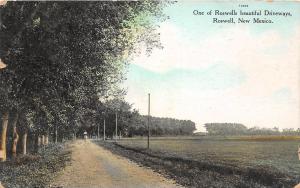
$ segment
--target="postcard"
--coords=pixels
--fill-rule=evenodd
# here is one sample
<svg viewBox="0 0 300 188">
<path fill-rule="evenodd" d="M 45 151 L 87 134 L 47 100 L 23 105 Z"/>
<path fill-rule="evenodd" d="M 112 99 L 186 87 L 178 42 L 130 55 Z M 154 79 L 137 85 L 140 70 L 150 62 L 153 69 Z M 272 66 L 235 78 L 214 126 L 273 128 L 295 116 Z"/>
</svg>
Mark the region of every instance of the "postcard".
<svg viewBox="0 0 300 188">
<path fill-rule="evenodd" d="M 188 187 L 205 188 L 211 187 L 224 188 L 265 188 L 300 188 L 300 1 L 220 1 L 216 0 L 194 1 L 149 1 L 2 1 L 0 6 L 0 188 L 38 187 L 67 188 L 166 188 Z"/>
</svg>

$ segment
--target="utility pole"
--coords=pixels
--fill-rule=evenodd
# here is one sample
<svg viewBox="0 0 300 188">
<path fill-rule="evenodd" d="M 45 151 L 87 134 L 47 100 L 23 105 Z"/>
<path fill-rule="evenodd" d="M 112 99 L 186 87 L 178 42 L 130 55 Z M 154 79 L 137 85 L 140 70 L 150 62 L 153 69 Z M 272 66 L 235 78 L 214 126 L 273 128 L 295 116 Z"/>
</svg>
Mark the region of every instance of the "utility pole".
<svg viewBox="0 0 300 188">
<path fill-rule="evenodd" d="M 58 134 L 57 125 L 55 125 L 55 143 L 59 142 L 58 141 Z"/>
<path fill-rule="evenodd" d="M 99 141 L 100 138 L 99 125 L 98 123 L 97 130 L 97 138 Z"/>
<path fill-rule="evenodd" d="M 148 133 L 147 146 L 148 150 L 149 148 L 150 143 L 149 145 L 150 137 L 150 93 L 148 93 L 148 119 L 147 123 Z"/>
<path fill-rule="evenodd" d="M 106 124 L 105 120 L 105 116 L 104 118 L 104 122 L 103 127 L 104 125 L 103 129 L 104 127 L 103 132 L 103 140 L 105 141 L 106 138 L 104 137 L 106 137 L 105 132 L 105 125 L 106 127 L 105 122 Z"/>
<path fill-rule="evenodd" d="M 115 140 L 117 140 L 117 135 L 118 135 L 117 131 L 118 121 L 117 110 L 116 112 L 116 123 L 115 136 Z"/>
</svg>

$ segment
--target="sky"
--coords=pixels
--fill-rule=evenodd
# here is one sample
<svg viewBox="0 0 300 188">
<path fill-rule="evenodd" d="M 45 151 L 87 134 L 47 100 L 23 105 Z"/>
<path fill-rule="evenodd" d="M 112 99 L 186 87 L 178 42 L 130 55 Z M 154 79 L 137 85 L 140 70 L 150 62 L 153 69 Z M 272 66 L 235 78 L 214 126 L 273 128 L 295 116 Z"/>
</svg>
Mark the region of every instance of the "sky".
<svg viewBox="0 0 300 188">
<path fill-rule="evenodd" d="M 229 122 L 242 123 L 248 127 L 259 127 L 300 128 L 300 3 L 292 2 L 264 2 L 252 1 L 247 8 L 238 8 L 239 3 L 227 2 L 210 2 L 182 1 L 166 8 L 165 13 L 169 16 L 168 20 L 160 24 L 159 30 L 163 49 L 155 49 L 150 56 L 143 54 L 135 56 L 130 63 L 125 86 L 128 90 L 126 98 L 141 114 L 147 114 L 147 94 L 151 92 L 151 116 L 170 117 L 181 119 L 188 119 L 194 121 L 198 130 L 202 132 L 204 123 L 219 122 Z M 291 16 L 262 16 L 261 18 L 271 18 L 274 23 L 268 24 L 232 24 L 212 23 L 212 17 L 223 19 L 231 16 L 206 16 L 193 15 L 194 10 L 207 12 L 211 10 L 229 11 L 233 9 L 247 11 L 256 10 L 263 10 L 291 12 Z M 243 16 L 244 20 L 252 17 Z"/>
</svg>

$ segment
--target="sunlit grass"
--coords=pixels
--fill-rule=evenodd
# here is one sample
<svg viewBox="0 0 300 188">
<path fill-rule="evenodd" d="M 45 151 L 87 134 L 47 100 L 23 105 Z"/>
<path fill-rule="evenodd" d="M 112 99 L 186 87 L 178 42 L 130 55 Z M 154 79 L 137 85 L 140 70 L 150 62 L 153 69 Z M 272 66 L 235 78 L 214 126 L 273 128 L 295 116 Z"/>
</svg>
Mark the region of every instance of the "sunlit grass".
<svg viewBox="0 0 300 188">
<path fill-rule="evenodd" d="M 232 165 L 232 166 L 251 167 L 264 165 L 273 167 L 297 177 L 300 178 L 300 162 L 298 158 L 298 146 L 300 143 L 300 136 L 246 136 L 226 137 L 222 136 L 216 137 L 205 136 L 203 137 L 165 137 L 167 138 L 160 137 L 150 138 L 150 149 L 156 152 L 168 153 L 173 156 L 195 160 L 203 161 L 212 161 L 216 163 Z M 135 138 L 133 139 L 129 139 L 118 141 L 121 145 L 134 148 L 146 148 L 147 144 L 147 138 Z"/>
</svg>

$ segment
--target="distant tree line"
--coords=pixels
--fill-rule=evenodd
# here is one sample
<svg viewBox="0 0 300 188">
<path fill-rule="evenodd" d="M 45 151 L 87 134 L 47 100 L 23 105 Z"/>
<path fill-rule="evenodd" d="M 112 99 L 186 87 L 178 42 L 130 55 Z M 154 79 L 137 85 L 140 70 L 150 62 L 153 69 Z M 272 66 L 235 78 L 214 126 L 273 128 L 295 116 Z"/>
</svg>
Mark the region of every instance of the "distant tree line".
<svg viewBox="0 0 300 188">
<path fill-rule="evenodd" d="M 191 135 L 196 130 L 195 125 L 195 123 L 189 120 L 182 120 L 171 118 L 151 117 L 150 119 L 150 123 L 149 127 L 150 129 L 151 135 L 157 136 L 170 135 Z M 128 129 L 128 136 L 143 136 L 147 135 L 148 131 L 147 126 L 147 116 L 139 115 L 135 115 L 137 116 L 132 119 L 133 120 Z"/>
<path fill-rule="evenodd" d="M 206 129 L 210 136 L 211 135 L 242 135 L 246 133 L 247 131 L 247 127 L 242 124 L 236 123 L 206 123 L 205 126 Z"/>
<path fill-rule="evenodd" d="M 60 129 L 60 133 L 65 139 L 74 137 L 74 133 L 82 137 L 82 133 L 86 130 L 89 136 L 98 136 L 98 129 L 100 134 L 99 136 L 102 137 L 104 129 L 104 118 L 105 120 L 106 129 L 105 127 L 106 138 L 112 138 L 116 136 L 116 120 L 118 126 L 117 131 L 118 137 L 146 136 L 148 133 L 147 120 L 148 122 L 148 116 L 141 115 L 137 110 L 133 109 L 131 104 L 122 99 L 113 99 L 105 102 L 102 106 L 98 108 L 98 111 L 92 111 L 83 116 L 81 121 L 79 121 L 77 128 L 74 132 Z M 151 115 L 149 124 L 150 132 L 151 136 L 181 135 L 192 135 L 195 130 L 196 130 L 195 123 L 189 120 L 181 120 L 172 118 L 152 117 Z"/>
<path fill-rule="evenodd" d="M 280 131 L 278 127 L 270 128 L 263 128 L 255 127 L 247 128 L 245 125 L 237 123 L 207 123 L 206 122 L 205 127 L 209 135 L 220 135 L 224 136 L 229 135 L 300 135 L 300 128 L 296 129 L 291 128 L 287 128 Z"/>
</svg>

